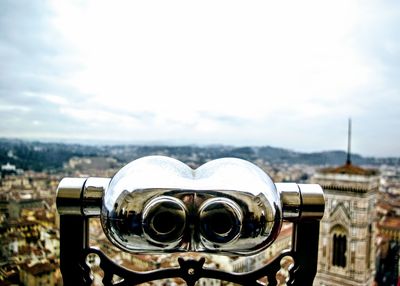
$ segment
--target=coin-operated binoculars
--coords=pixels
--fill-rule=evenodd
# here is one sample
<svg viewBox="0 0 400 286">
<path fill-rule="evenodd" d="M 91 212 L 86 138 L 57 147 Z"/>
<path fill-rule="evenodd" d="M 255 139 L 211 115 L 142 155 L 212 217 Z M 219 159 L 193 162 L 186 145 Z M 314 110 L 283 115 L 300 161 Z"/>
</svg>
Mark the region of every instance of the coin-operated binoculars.
<svg viewBox="0 0 400 286">
<path fill-rule="evenodd" d="M 316 184 L 273 183 L 269 176 L 254 164 L 240 159 L 226 158 L 211 161 L 194 170 L 178 160 L 161 156 L 149 156 L 133 161 L 124 167 L 112 178 L 64 178 L 59 185 L 57 195 L 57 208 L 60 215 L 60 261 L 64 285 L 91 285 L 90 271 L 85 261 L 87 254 L 96 253 L 101 259 L 100 266 L 104 272 L 103 285 L 135 285 L 154 280 L 176 277 L 180 277 L 189 285 L 193 285 L 201 278 L 215 278 L 243 285 L 263 285 L 257 280 L 267 276 L 270 285 L 276 285 L 275 275 L 280 268 L 280 258 L 290 255 L 294 260 L 294 265 L 291 269 L 288 285 L 311 285 L 316 273 L 318 250 L 319 222 L 324 213 L 324 200 L 322 188 Z M 265 249 L 274 242 L 280 231 L 283 220 L 293 222 L 292 249 L 285 251 L 269 264 L 248 273 L 231 273 L 203 267 L 204 259 L 198 261 L 179 259 L 180 268 L 169 268 L 146 272 L 136 272 L 125 268 L 113 262 L 98 249 L 89 247 L 88 218 L 99 217 L 106 237 L 121 250 L 135 254 L 144 253 L 198 252 L 226 255 L 254 255 Z M 113 275 L 121 277 L 121 281 L 113 283 Z"/>
</svg>

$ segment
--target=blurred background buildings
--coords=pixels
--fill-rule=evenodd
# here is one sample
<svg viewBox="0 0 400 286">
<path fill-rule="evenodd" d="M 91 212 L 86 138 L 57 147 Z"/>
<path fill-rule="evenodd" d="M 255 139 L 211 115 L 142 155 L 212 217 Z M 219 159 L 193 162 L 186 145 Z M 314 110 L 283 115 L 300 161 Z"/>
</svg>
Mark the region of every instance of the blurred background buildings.
<svg viewBox="0 0 400 286">
<path fill-rule="evenodd" d="M 231 156 L 254 162 L 272 176 L 275 182 L 318 182 L 324 185 L 327 196 L 326 215 L 321 225 L 319 270 L 316 285 L 399 285 L 400 154 L 400 68 L 400 1 L 357 1 L 339 0 L 330 2 L 313 0 L 293 1 L 192 1 L 45 1 L 1 0 L 0 8 L 0 285 L 60 285 L 58 218 L 54 202 L 57 183 L 65 176 L 91 176 L 110 177 L 125 164 L 139 157 L 158 154 L 174 157 L 194 168 L 212 159 Z M 275 244 L 257 256 L 245 258 L 206 257 L 208 265 L 240 272 L 250 270 L 268 261 L 279 251 L 290 246 L 291 224 L 285 224 Z M 174 257 L 129 256 L 115 250 L 105 239 L 98 221 L 92 220 L 92 244 L 99 246 L 119 263 L 140 270 L 176 264 Z M 342 151 L 327 151 L 340 147 L 346 126 L 341 121 L 351 114 L 359 123 L 353 146 L 362 156 L 354 154 L 346 166 L 347 153 Z M 98 285 L 102 274 L 94 256 L 89 262 Z M 180 285 L 182 280 L 158 282 L 158 284 Z M 200 285 L 219 285 L 217 281 L 201 281 Z M 274 148 L 263 144 L 283 147 Z"/>
<path fill-rule="evenodd" d="M 58 146 L 67 154 L 72 150 L 70 157 L 58 160 L 59 150 L 51 144 L 17 141 L 3 143 L 0 147 L 3 158 L 0 195 L 0 285 L 62 285 L 59 269 L 59 244 L 58 217 L 55 207 L 55 191 L 61 178 L 67 176 L 101 176 L 110 177 L 121 167 L 131 160 L 146 155 L 155 154 L 172 156 L 189 164 L 194 168 L 213 158 L 227 156 L 240 157 L 254 162 L 272 176 L 274 182 L 317 182 L 323 186 L 326 196 L 326 212 L 321 224 L 318 273 L 315 285 L 397 285 L 399 274 L 400 204 L 400 167 L 396 159 L 380 159 L 387 163 L 370 161 L 370 165 L 357 166 L 351 162 L 337 167 L 330 163 L 330 154 L 316 154 L 313 160 L 319 161 L 322 155 L 327 164 L 315 164 L 300 162 L 305 159 L 311 161 L 310 157 L 297 155 L 298 163 L 293 162 L 293 153 L 280 150 L 280 160 L 273 164 L 269 163 L 267 151 L 264 156 L 255 156 L 261 152 L 255 148 L 215 147 L 140 146 L 96 147 L 64 145 Z M 99 220 L 91 219 L 91 244 L 100 247 L 119 264 L 140 271 L 176 265 L 178 258 L 174 255 L 130 255 L 122 252 L 111 245 L 104 235 Z M 207 266 L 238 272 L 250 271 L 268 262 L 282 250 L 291 247 L 291 224 L 284 224 L 280 235 L 273 245 L 258 255 L 247 257 L 223 257 L 207 255 Z M 98 259 L 94 257 L 87 262 L 92 268 L 96 285 L 101 285 L 102 271 L 98 264 Z M 55 162 L 39 166 L 28 156 L 39 156 L 42 151 L 50 158 L 54 158 Z M 183 281 L 174 279 L 170 281 L 157 281 L 150 285 L 183 285 Z M 202 279 L 199 285 L 227 285 L 222 282 Z M 345 163 L 346 155 L 343 151 L 339 157 Z M 355 160 L 366 160 L 365 158 L 354 156 Z M 271 160 L 279 160 L 271 156 Z"/>
</svg>

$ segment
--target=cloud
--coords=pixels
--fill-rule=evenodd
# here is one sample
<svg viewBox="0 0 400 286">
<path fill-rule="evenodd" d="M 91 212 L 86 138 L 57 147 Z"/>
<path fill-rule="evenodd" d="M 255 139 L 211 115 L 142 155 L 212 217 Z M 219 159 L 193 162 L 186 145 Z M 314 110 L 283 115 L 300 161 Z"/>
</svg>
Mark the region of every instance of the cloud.
<svg viewBox="0 0 400 286">
<path fill-rule="evenodd" d="M 260 2 L 246 3 L 227 1 L 192 3 L 182 1 L 143 3 L 124 1 L 111 4 L 99 1 L 78 2 L 74 1 L 1 1 L 0 9 L 0 109 L 4 118 L 0 124 L 0 136 L 43 138 L 68 138 L 122 141 L 171 141 L 175 142 L 274 145 L 300 150 L 345 149 L 346 121 L 348 116 L 354 116 L 355 152 L 378 155 L 399 154 L 397 143 L 400 138 L 399 77 L 399 59 L 400 39 L 396 28 L 400 26 L 399 3 L 370 0 L 362 2 L 337 1 L 330 3 L 307 1 L 283 3 Z M 370 143 L 378 136 L 381 143 Z"/>
</svg>

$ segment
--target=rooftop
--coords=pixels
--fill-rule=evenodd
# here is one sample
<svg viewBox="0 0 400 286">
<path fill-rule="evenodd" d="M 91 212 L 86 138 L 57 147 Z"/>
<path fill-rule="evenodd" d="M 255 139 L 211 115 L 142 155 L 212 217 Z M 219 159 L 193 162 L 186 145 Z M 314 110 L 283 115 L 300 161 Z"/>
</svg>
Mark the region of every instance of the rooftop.
<svg viewBox="0 0 400 286">
<path fill-rule="evenodd" d="M 381 221 L 379 222 L 379 226 L 383 228 L 389 229 L 400 232 L 400 221 L 398 217 L 386 217 Z"/>
<path fill-rule="evenodd" d="M 31 266 L 24 264 L 22 267 L 22 269 L 31 274 L 35 276 L 43 275 L 44 274 L 54 272 L 56 268 L 56 265 L 51 264 L 47 262 L 43 263 L 37 263 Z"/>
<path fill-rule="evenodd" d="M 338 167 L 325 168 L 320 170 L 321 173 L 326 174 L 341 174 L 354 175 L 369 176 L 373 176 L 378 175 L 378 171 L 374 169 L 365 169 L 358 166 L 356 166 L 350 163 L 347 163 L 343 165 Z"/>
</svg>

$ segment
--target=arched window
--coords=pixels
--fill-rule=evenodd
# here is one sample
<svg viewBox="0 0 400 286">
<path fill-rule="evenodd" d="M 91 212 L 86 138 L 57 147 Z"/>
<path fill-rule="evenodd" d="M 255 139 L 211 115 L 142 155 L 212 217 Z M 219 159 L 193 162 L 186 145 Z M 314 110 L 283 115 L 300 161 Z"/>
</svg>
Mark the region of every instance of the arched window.
<svg viewBox="0 0 400 286">
<path fill-rule="evenodd" d="M 372 226 L 373 225 L 369 224 L 367 237 L 366 260 L 366 268 L 369 269 L 370 267 L 370 259 L 371 253 L 372 241 L 371 243 L 372 237 Z"/>
<path fill-rule="evenodd" d="M 346 232 L 344 228 L 340 226 L 335 226 L 337 227 L 332 228 L 331 232 L 332 234 L 332 251 L 333 249 L 332 258 L 332 265 L 345 268 L 346 266 L 347 261 L 346 257 L 347 247 L 347 237 Z"/>
</svg>

